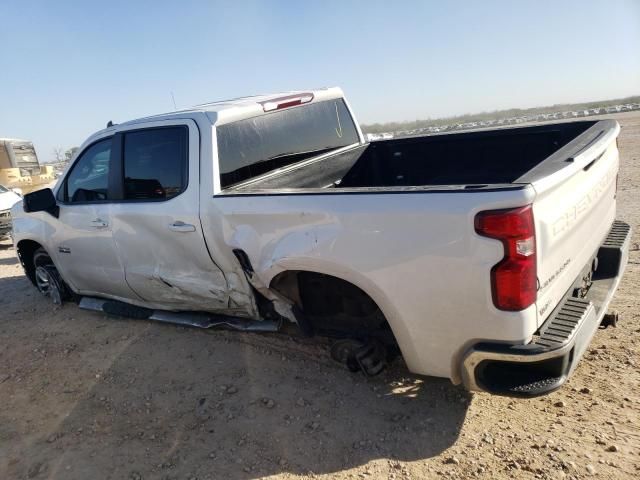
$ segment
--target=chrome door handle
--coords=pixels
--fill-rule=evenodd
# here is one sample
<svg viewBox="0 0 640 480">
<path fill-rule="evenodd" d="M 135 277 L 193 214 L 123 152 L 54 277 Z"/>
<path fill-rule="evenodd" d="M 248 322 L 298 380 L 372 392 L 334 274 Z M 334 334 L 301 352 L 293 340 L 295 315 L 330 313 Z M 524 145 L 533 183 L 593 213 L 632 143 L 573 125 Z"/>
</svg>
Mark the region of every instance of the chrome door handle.
<svg viewBox="0 0 640 480">
<path fill-rule="evenodd" d="M 103 220 L 99 218 L 95 219 L 96 220 L 91 221 L 91 226 L 95 228 L 106 228 L 108 225 L 108 223 Z"/>
<path fill-rule="evenodd" d="M 169 225 L 169 229 L 172 231 L 176 232 L 180 232 L 184 233 L 189 232 L 195 232 L 197 228 L 193 225 L 185 223 L 181 221 L 177 221 Z"/>
</svg>

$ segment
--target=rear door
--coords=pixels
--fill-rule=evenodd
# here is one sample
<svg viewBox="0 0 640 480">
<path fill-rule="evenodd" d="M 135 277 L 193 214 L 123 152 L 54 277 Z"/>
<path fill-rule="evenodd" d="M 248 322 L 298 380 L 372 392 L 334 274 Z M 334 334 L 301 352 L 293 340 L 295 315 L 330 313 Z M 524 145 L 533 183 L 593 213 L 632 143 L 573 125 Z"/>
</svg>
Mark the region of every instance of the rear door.
<svg viewBox="0 0 640 480">
<path fill-rule="evenodd" d="M 532 182 L 537 194 L 533 206 L 536 228 L 538 259 L 538 277 L 539 287 L 537 300 L 538 322 L 542 323 L 571 286 L 584 267 L 591 262 L 615 218 L 616 206 L 616 181 L 619 165 L 618 151 L 615 140 L 619 131 L 617 123 L 612 122 L 599 130 L 595 128 L 582 134 L 586 141 L 575 154 L 564 160 L 567 166 L 551 175 Z"/>
<path fill-rule="evenodd" d="M 200 153 L 198 128 L 192 120 L 184 119 L 149 123 L 144 128 L 134 127 L 120 131 L 115 137 L 121 156 L 120 170 L 121 198 L 113 207 L 114 239 L 125 270 L 126 282 L 138 295 L 147 301 L 168 309 L 213 311 L 226 309 L 228 305 L 228 291 L 225 276 L 211 258 L 204 239 L 199 216 L 199 171 Z"/>
</svg>

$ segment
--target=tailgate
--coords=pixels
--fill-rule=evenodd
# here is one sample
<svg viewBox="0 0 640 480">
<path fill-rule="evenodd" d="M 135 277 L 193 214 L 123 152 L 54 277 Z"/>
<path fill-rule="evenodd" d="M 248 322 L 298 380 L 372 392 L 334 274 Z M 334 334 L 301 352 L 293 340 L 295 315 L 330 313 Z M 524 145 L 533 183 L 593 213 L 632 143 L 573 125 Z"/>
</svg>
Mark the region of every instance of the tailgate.
<svg viewBox="0 0 640 480">
<path fill-rule="evenodd" d="M 615 218 L 616 202 L 615 197 L 619 162 L 616 140 L 620 128 L 616 121 L 603 121 L 595 125 L 559 153 L 561 158 L 554 155 L 553 163 L 564 162 L 565 166 L 531 182 L 537 194 L 533 207 L 536 228 L 538 280 L 539 286 L 537 299 L 538 325 L 542 324 L 587 264 L 591 262 Z"/>
</svg>

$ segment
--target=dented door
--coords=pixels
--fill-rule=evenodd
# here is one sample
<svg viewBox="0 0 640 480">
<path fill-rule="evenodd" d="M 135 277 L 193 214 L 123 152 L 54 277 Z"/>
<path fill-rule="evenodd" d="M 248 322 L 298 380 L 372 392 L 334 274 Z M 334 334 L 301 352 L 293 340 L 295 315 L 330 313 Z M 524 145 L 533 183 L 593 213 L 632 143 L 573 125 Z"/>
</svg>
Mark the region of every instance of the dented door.
<svg viewBox="0 0 640 480">
<path fill-rule="evenodd" d="M 189 119 L 147 123 L 144 129 L 136 128 L 122 129 L 117 137 L 122 157 L 123 200 L 113 206 L 113 229 L 115 242 L 125 270 L 126 283 L 144 300 L 162 309 L 219 311 L 228 309 L 228 291 L 225 276 L 209 255 L 199 219 L 199 134 L 195 123 Z"/>
</svg>

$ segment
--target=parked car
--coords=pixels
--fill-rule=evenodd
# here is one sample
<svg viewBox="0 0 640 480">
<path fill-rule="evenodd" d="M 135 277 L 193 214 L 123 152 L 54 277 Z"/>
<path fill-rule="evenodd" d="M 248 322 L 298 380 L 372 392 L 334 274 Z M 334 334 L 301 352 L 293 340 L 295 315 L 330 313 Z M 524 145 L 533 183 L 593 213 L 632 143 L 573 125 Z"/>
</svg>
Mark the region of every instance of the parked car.
<svg viewBox="0 0 640 480">
<path fill-rule="evenodd" d="M 630 226 L 615 220 L 619 125 L 612 120 L 574 122 L 390 139 L 367 143 L 340 88 L 331 88 L 225 101 L 113 125 L 91 136 L 53 189 L 34 192 L 12 209 L 15 247 L 27 275 L 42 293 L 56 300 L 78 299 L 81 307 L 122 315 L 208 327 L 223 324 L 242 329 L 276 330 L 282 321 L 296 322 L 306 335 L 320 334 L 334 337 L 333 358 L 371 375 L 380 371 L 397 346 L 412 372 L 448 378 L 471 389 L 516 396 L 536 396 L 559 388 L 572 372 L 599 326 L 616 320 L 604 314 L 625 268 Z"/>
<path fill-rule="evenodd" d="M 9 189 L 0 184 L 0 239 L 2 238 L 11 232 L 11 215 L 10 210 L 21 198 L 21 191 L 18 189 Z"/>
</svg>

